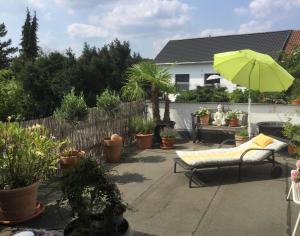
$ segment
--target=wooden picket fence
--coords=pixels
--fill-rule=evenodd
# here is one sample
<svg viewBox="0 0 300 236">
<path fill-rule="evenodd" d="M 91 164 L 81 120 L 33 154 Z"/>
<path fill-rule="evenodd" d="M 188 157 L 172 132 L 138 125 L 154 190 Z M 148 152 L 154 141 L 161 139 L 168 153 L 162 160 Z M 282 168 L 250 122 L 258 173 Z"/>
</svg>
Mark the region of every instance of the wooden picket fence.
<svg viewBox="0 0 300 236">
<path fill-rule="evenodd" d="M 28 127 L 37 124 L 42 125 L 48 129 L 51 135 L 60 140 L 68 139 L 70 142 L 70 147 L 76 149 L 83 150 L 90 154 L 98 155 L 102 153 L 102 139 L 109 137 L 114 133 L 121 135 L 124 139 L 125 147 L 133 141 L 129 132 L 129 123 L 130 117 L 143 115 L 145 110 L 145 103 L 141 102 L 131 102 L 129 103 L 122 103 L 118 109 L 116 117 L 108 117 L 105 113 L 94 108 L 90 109 L 87 119 L 75 125 L 59 120 L 52 116 L 45 118 L 21 122 L 21 126 Z"/>
</svg>

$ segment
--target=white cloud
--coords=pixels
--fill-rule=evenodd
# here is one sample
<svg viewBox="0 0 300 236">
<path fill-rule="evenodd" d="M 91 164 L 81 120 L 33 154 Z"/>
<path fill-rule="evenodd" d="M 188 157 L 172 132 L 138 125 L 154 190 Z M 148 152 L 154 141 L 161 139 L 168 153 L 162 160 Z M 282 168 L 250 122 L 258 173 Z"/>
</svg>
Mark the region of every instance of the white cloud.
<svg viewBox="0 0 300 236">
<path fill-rule="evenodd" d="M 247 33 L 262 32 L 270 30 L 272 25 L 271 21 L 267 21 L 261 22 L 254 20 L 253 20 L 249 22 L 244 24 L 241 24 L 239 28 L 238 33 L 242 33 L 240 34 Z"/>
<path fill-rule="evenodd" d="M 248 6 L 247 7 L 243 7 L 235 8 L 234 11 L 236 14 L 241 15 L 247 14 L 249 12 L 257 18 L 260 18 L 268 16 L 272 14 L 273 13 L 280 14 L 288 12 L 295 7 L 300 7 L 300 0 L 251 0 Z"/>
<path fill-rule="evenodd" d="M 270 30 L 271 30 L 272 24 L 270 21 L 265 21 L 261 22 L 259 21 L 253 20 L 251 21 L 240 25 L 238 29 L 228 29 L 218 28 L 206 29 L 202 31 L 201 30 L 200 37 L 215 36 L 225 35 L 238 34 L 252 33 L 263 32 Z"/>
<path fill-rule="evenodd" d="M 168 34 L 175 34 L 180 31 L 180 28 L 186 26 L 190 19 L 189 12 L 191 8 L 180 0 L 121 0 L 119 1 L 114 1 L 115 4 L 107 5 L 108 9 L 103 13 L 90 15 L 87 20 L 88 20 L 89 24 L 76 24 L 76 28 L 73 24 L 68 27 L 69 34 L 74 34 L 75 31 L 77 36 L 88 37 L 87 35 L 91 35 L 103 37 L 103 35 L 113 37 L 118 36 L 127 40 L 133 37 L 138 37 L 145 36 L 150 37 L 157 36 L 159 34 L 166 34 L 166 30 L 168 30 Z M 96 33 L 86 34 L 84 31 L 77 30 L 80 26 L 78 25 L 84 25 L 85 29 L 89 28 L 88 32 L 98 32 Z M 63 0 L 55 0 L 58 1 L 65 1 Z"/>
<path fill-rule="evenodd" d="M 234 12 L 238 15 L 241 16 L 246 15 L 250 12 L 249 11 L 247 8 L 243 7 L 237 7 L 239 8 L 234 8 Z"/>
<path fill-rule="evenodd" d="M 105 29 L 91 25 L 85 24 L 74 23 L 70 25 L 69 25 L 67 30 L 69 35 L 73 37 L 77 37 L 88 38 L 96 38 L 94 37 L 102 38 L 106 37 L 109 35 L 108 33 Z"/>
<path fill-rule="evenodd" d="M 45 0 L 28 0 L 28 4 L 34 8 L 38 9 L 42 9 L 46 7 L 47 1 Z"/>
</svg>

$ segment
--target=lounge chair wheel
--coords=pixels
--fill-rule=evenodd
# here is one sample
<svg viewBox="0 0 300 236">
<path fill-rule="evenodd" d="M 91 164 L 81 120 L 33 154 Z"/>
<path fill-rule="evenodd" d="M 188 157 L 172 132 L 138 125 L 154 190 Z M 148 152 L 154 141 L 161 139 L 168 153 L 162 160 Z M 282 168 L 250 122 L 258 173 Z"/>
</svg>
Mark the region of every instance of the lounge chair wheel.
<svg viewBox="0 0 300 236">
<path fill-rule="evenodd" d="M 281 176 L 282 174 L 282 168 L 279 166 L 273 166 L 271 169 L 271 177 L 273 178 L 277 178 Z"/>
</svg>

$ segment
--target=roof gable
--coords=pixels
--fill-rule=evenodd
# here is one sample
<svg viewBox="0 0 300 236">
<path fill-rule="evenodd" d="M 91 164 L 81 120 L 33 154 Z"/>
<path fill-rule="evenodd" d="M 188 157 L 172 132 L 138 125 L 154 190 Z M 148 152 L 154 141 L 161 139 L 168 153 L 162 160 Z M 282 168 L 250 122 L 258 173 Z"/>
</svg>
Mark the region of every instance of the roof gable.
<svg viewBox="0 0 300 236">
<path fill-rule="evenodd" d="M 208 61 L 213 61 L 213 55 L 216 53 L 245 49 L 250 49 L 258 52 L 267 54 L 277 59 L 280 53 L 283 49 L 292 31 L 290 29 L 285 31 L 270 32 L 260 33 L 246 34 L 234 35 L 211 37 L 189 39 L 177 40 L 173 40 L 169 41 L 156 57 L 154 62 L 158 63 L 201 62 Z"/>
</svg>

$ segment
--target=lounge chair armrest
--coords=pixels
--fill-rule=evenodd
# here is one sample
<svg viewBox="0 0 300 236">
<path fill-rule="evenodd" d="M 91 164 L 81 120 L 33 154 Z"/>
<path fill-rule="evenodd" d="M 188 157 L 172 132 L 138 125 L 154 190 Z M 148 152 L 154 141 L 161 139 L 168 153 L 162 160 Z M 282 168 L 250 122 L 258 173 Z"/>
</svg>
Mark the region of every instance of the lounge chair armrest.
<svg viewBox="0 0 300 236">
<path fill-rule="evenodd" d="M 223 146 L 224 145 L 230 143 L 235 143 L 235 139 L 227 139 L 225 140 L 219 144 L 218 148 L 222 148 Z"/>
<path fill-rule="evenodd" d="M 271 152 L 272 155 L 274 155 L 275 151 L 274 149 L 270 149 L 256 148 L 250 148 L 246 150 L 245 150 L 240 157 L 240 161 L 243 161 L 243 157 L 250 151 L 256 150 L 257 151 L 267 151 Z"/>
</svg>

